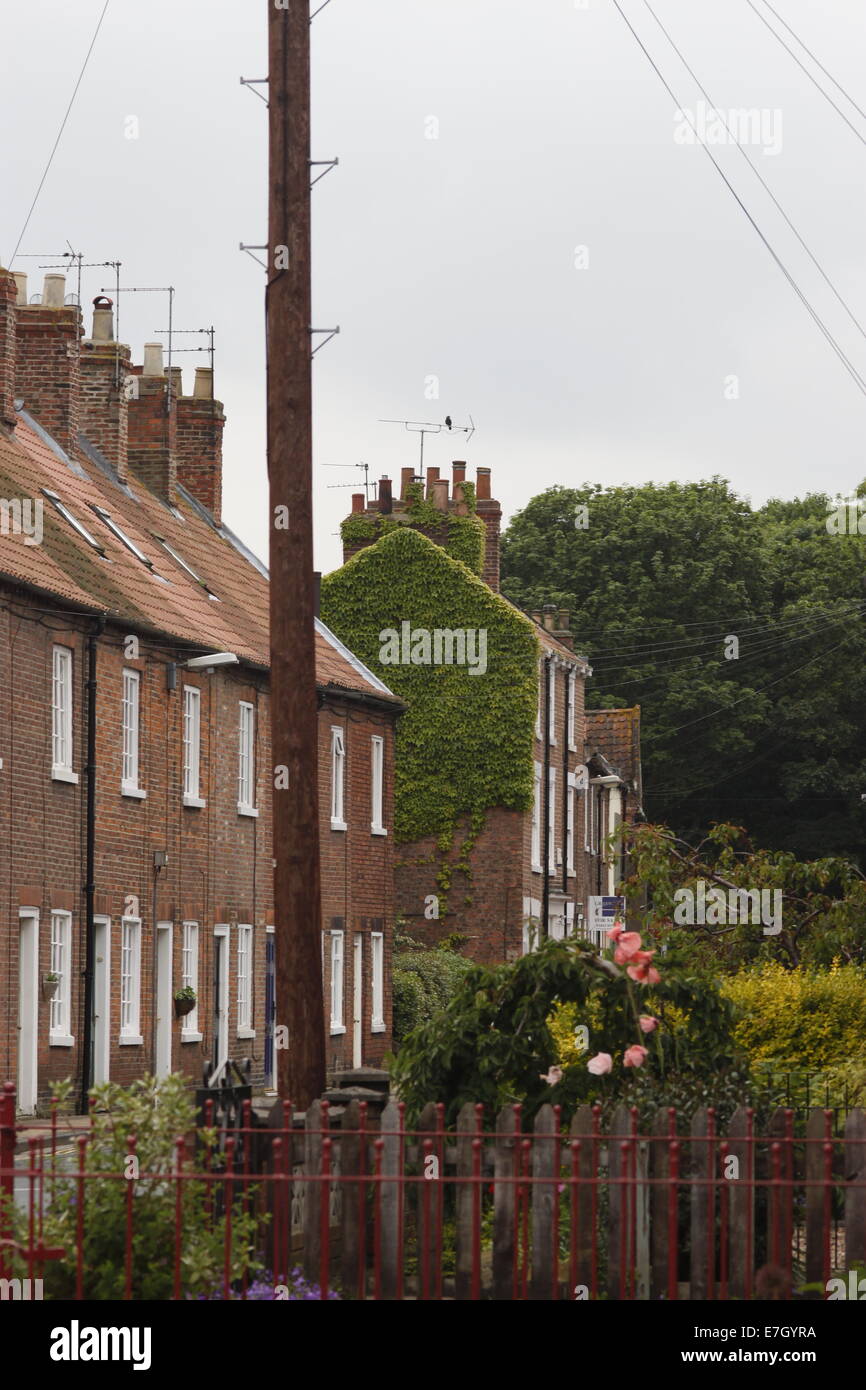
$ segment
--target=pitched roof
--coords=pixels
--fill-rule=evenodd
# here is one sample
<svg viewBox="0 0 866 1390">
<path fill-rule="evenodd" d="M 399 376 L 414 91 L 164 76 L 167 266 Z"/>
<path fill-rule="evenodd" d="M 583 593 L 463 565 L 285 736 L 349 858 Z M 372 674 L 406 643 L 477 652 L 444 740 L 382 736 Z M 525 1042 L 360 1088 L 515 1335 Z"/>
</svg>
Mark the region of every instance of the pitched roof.
<svg viewBox="0 0 866 1390">
<path fill-rule="evenodd" d="M 42 544 L 27 544 L 27 537 L 0 526 L 0 575 L 90 612 L 168 638 L 170 645 L 201 651 L 232 651 L 244 662 L 264 669 L 269 666 L 269 609 L 267 569 L 225 525 L 217 526 L 208 512 L 180 486 L 177 505 L 170 507 L 133 476 L 125 486 L 99 451 L 81 435 L 79 458 L 73 459 L 22 409 L 13 435 L 0 429 L 0 498 L 42 500 Z M 315 634 L 317 683 L 368 694 L 400 704 L 389 690 L 319 622 Z M 97 549 L 72 523 L 71 516 L 97 544 Z M 45 493 L 55 493 L 65 516 Z"/>
<path fill-rule="evenodd" d="M 600 752 L 618 775 L 630 783 L 640 792 L 641 786 L 640 742 L 640 705 L 629 708 L 603 709 L 589 709 L 585 710 L 587 755 Z"/>
</svg>

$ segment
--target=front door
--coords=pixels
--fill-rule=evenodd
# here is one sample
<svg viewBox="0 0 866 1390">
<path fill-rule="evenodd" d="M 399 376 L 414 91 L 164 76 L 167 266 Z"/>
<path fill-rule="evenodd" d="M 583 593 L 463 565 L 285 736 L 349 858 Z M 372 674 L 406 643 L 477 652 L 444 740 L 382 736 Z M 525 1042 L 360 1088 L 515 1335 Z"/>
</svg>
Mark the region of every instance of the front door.
<svg viewBox="0 0 866 1390">
<path fill-rule="evenodd" d="M 93 1001 L 93 1056 L 92 1073 L 94 1085 L 109 1081 L 110 1048 L 110 918 L 94 918 L 94 978 Z"/>
<path fill-rule="evenodd" d="M 173 1000 L 172 977 L 173 929 L 171 923 L 157 923 L 156 962 L 156 1012 L 155 1035 L 155 1074 L 158 1079 L 170 1075 L 172 1062 L 172 1034 Z"/>
<path fill-rule="evenodd" d="M 229 998 L 228 991 L 228 955 L 229 947 L 228 926 L 215 929 L 214 942 L 214 1003 L 213 1054 L 214 1068 L 218 1068 L 228 1059 L 228 1049 Z"/>
<path fill-rule="evenodd" d="M 38 1089 L 38 1017 L 39 1001 L 38 940 L 39 920 L 38 913 L 22 911 L 19 916 L 18 1049 L 17 1083 L 18 1107 L 24 1114 L 35 1114 Z"/>
<path fill-rule="evenodd" d="M 352 1051 L 353 1067 L 360 1067 L 362 1063 L 363 1037 L 363 936 L 357 933 L 354 938 L 353 979 L 353 1047 Z"/>
</svg>

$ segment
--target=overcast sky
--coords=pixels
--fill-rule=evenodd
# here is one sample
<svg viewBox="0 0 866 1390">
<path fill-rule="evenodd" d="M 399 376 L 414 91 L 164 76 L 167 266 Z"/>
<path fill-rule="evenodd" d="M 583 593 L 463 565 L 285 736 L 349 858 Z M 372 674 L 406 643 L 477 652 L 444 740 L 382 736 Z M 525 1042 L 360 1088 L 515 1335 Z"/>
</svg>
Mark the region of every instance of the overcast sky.
<svg viewBox="0 0 866 1390">
<path fill-rule="evenodd" d="M 427 441 L 425 461 L 443 466 L 456 457 L 493 468 L 493 491 L 509 516 L 547 485 L 725 477 L 754 502 L 816 490 L 847 490 L 864 477 L 865 401 L 700 147 L 676 142 L 674 104 L 609 0 L 425 0 L 332 0 L 314 22 L 313 158 L 341 160 L 314 191 L 314 316 L 317 327 L 342 327 L 314 366 L 317 563 L 326 572 L 341 561 L 336 531 L 359 473 L 324 465 L 369 463 L 372 478 L 418 462 L 418 439 L 379 417 L 476 422 L 471 444 L 444 435 Z M 224 516 L 261 555 L 267 553 L 262 270 L 237 246 L 266 238 L 267 112 L 238 78 L 266 75 L 266 0 L 111 0 L 90 64 L 19 253 L 60 252 L 68 241 L 93 261 L 120 258 L 125 285 L 175 286 L 177 327 L 216 326 L 216 394 L 226 405 Z M 866 324 L 866 149 L 742 0 L 650 0 L 717 108 L 763 110 L 771 153 L 748 147 L 763 176 L 857 319 Z M 2 0 L 3 195 L 0 204 L 0 262 L 8 265 L 104 1 Z M 764 234 L 864 378 L 866 343 L 798 244 L 736 148 L 713 149 Z M 860 0 L 772 0 L 777 11 L 866 111 L 866 9 Z M 620 1 L 683 106 L 698 114 L 699 93 L 641 0 Z M 166 295 L 126 295 L 121 304 L 121 336 L 136 358 L 167 321 Z M 99 269 L 83 272 L 84 305 L 111 280 Z M 866 120 L 822 77 L 864 140 Z M 18 259 L 33 292 L 41 287 L 40 261 Z M 199 357 L 183 356 L 188 389 Z"/>
</svg>

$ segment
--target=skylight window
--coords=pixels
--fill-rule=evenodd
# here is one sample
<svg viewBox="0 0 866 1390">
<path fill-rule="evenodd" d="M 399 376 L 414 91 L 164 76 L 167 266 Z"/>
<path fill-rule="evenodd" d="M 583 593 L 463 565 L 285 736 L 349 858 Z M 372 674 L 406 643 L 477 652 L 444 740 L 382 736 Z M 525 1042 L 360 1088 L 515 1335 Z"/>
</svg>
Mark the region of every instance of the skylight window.
<svg viewBox="0 0 866 1390">
<path fill-rule="evenodd" d="M 192 577 L 208 594 L 211 598 L 216 599 L 216 597 L 210 589 L 208 585 L 171 545 L 165 538 L 153 532 L 155 539 L 184 571 Z"/>
<path fill-rule="evenodd" d="M 105 509 L 91 502 L 90 506 L 110 530 L 133 555 L 149 569 L 153 571 L 153 563 L 135 544 L 125 533 Z"/>
<path fill-rule="evenodd" d="M 49 489 L 43 488 L 42 493 L 50 501 L 57 511 L 82 538 L 103 557 L 105 557 L 105 550 L 86 528 L 69 510 L 61 500 L 58 495 Z"/>
</svg>

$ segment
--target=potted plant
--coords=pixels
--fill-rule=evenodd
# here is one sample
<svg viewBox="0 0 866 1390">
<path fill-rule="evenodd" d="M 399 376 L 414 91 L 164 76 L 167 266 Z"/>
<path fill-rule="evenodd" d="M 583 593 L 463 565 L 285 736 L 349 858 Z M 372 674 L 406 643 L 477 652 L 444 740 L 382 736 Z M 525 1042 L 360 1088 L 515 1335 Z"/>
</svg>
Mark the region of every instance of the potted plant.
<svg viewBox="0 0 866 1390">
<path fill-rule="evenodd" d="M 174 996 L 175 1012 L 177 1017 L 182 1017 L 188 1014 L 196 1007 L 197 999 L 196 991 L 190 986 L 184 986 L 176 992 Z"/>
<path fill-rule="evenodd" d="M 56 995 L 58 991 L 60 983 L 60 976 L 54 972 L 48 972 L 43 977 L 43 991 L 46 998 L 53 999 Z"/>
</svg>

